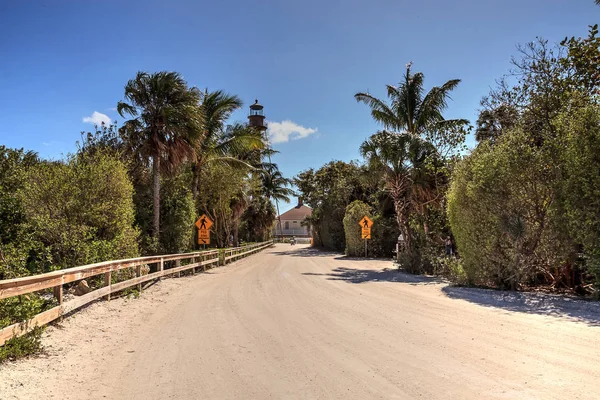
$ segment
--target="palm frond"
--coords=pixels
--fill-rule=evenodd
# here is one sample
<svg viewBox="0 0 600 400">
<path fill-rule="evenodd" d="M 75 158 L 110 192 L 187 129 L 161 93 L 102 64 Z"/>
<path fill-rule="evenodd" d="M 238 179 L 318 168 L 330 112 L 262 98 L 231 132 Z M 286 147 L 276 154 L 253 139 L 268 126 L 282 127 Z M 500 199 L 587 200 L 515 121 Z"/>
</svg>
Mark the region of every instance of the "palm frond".
<svg viewBox="0 0 600 400">
<path fill-rule="evenodd" d="M 368 105 L 371 109 L 373 119 L 381 123 L 385 126 L 395 130 L 395 121 L 396 119 L 393 110 L 383 101 L 367 93 L 358 92 L 354 97 L 358 102 L 362 102 Z"/>
</svg>

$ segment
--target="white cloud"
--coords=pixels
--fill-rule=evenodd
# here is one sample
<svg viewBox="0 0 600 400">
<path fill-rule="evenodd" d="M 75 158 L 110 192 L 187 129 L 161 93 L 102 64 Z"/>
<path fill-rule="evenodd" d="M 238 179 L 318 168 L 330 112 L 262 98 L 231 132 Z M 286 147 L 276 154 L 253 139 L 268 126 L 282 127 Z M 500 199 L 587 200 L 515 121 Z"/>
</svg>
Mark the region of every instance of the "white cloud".
<svg viewBox="0 0 600 400">
<path fill-rule="evenodd" d="M 317 129 L 303 127 L 289 120 L 279 122 L 274 122 L 268 121 L 268 128 L 267 133 L 272 143 L 282 143 L 307 137 L 317 132 Z"/>
<path fill-rule="evenodd" d="M 84 117 L 83 120 L 84 123 L 89 123 L 97 125 L 102 125 L 100 124 L 104 123 L 108 125 L 112 122 L 110 117 L 104 114 L 94 111 L 92 115 L 89 117 Z"/>
</svg>

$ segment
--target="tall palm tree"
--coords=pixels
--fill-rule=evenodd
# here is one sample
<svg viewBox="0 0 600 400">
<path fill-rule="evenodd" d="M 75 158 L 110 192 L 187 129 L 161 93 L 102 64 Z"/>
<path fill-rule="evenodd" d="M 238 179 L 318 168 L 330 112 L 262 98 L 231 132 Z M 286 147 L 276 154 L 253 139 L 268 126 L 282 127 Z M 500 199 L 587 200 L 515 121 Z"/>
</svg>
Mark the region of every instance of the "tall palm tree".
<svg viewBox="0 0 600 400">
<path fill-rule="evenodd" d="M 268 198 L 272 200 L 283 201 L 289 204 L 291 196 L 295 195 L 295 192 L 288 186 L 291 186 L 291 179 L 285 178 L 276 165 L 272 163 L 272 166 L 265 170 L 262 175 L 262 186 L 263 194 Z"/>
<path fill-rule="evenodd" d="M 289 204 L 291 195 L 292 196 L 296 194 L 290 187 L 292 184 L 292 180 L 288 178 L 285 178 L 278 168 L 276 164 L 269 162 L 263 170 L 262 175 L 262 191 L 264 196 L 270 200 L 275 200 L 277 207 L 277 211 L 279 227 L 283 241 L 283 233 L 281 223 L 281 215 L 279 211 L 278 202 L 283 201 Z"/>
<path fill-rule="evenodd" d="M 465 119 L 444 119 L 443 112 L 446 108 L 450 93 L 460 83 L 459 79 L 449 80 L 441 86 L 436 86 L 426 93 L 423 85 L 425 76 L 419 72 L 411 73 L 412 63 L 408 63 L 402 82 L 398 86 L 387 85 L 388 102 L 363 92 L 355 94 L 355 99 L 368 105 L 374 120 L 382 124 L 385 130 L 374 135 L 361 146 L 361 152 L 368 161 L 383 170 L 386 184 L 394 201 L 399 227 L 405 237 L 407 250 L 412 250 L 412 238 L 408 221 L 409 212 L 415 211 L 424 216 L 427 210 L 426 205 L 440 200 L 439 191 L 436 183 L 439 172 L 431 171 L 427 165 L 437 165 L 436 159 L 429 159 L 430 163 L 426 163 L 424 157 L 438 156 L 433 146 L 425 140 L 431 133 L 450 131 L 469 123 Z M 426 233 L 429 233 L 426 221 L 423 226 Z"/>
<path fill-rule="evenodd" d="M 265 145 L 261 137 L 260 133 L 249 127 L 242 124 L 235 124 L 231 126 L 226 126 L 227 121 L 233 112 L 242 107 L 243 103 L 239 97 L 219 91 L 210 92 L 205 91 L 201 106 L 205 120 L 204 124 L 203 135 L 195 146 L 196 160 L 193 166 L 194 178 L 192 191 L 194 199 L 198 197 L 199 185 L 199 180 L 203 166 L 207 163 L 214 162 L 220 162 L 244 168 L 251 168 L 250 164 L 244 161 L 242 155 L 250 151 L 263 149 Z"/>
<path fill-rule="evenodd" d="M 370 107 L 373 119 L 382 124 L 384 128 L 399 132 L 403 131 L 415 136 L 421 136 L 432 130 L 440 130 L 448 126 L 454 126 L 468 123 L 468 120 L 461 119 L 445 120 L 441 114 L 447 107 L 447 102 L 450 92 L 458 86 L 460 79 L 449 80 L 440 87 L 433 87 L 426 95 L 423 88 L 424 76 L 421 72 L 411 73 L 412 62 L 406 65 L 406 71 L 403 81 L 397 86 L 387 85 L 387 95 L 389 99 L 389 104 L 367 93 L 362 92 L 355 94 L 355 99 L 366 104 Z"/>
<path fill-rule="evenodd" d="M 189 88 L 181 74 L 163 71 L 155 73 L 138 72 L 135 78 L 129 81 L 125 87 L 125 101 L 118 103 L 117 110 L 122 117 L 133 117 L 126 121 L 120 131 L 125 143 L 142 162 L 151 162 L 153 174 L 153 237 L 157 240 L 160 230 L 160 181 L 161 173 L 174 171 L 183 161 L 193 158 L 193 144 L 202 134 L 202 113 L 199 105 L 201 93 L 197 88 Z"/>
<path fill-rule="evenodd" d="M 410 254 L 413 250 L 413 240 L 409 220 L 410 213 L 430 196 L 427 190 L 427 169 L 432 157 L 436 157 L 436 150 L 430 143 L 420 138 L 407 133 L 395 133 L 384 130 L 373 135 L 361 145 L 360 150 L 361 154 L 367 161 L 371 169 L 379 172 L 383 175 L 386 187 L 389 191 L 394 203 L 398 226 L 405 239 L 405 250 Z"/>
</svg>

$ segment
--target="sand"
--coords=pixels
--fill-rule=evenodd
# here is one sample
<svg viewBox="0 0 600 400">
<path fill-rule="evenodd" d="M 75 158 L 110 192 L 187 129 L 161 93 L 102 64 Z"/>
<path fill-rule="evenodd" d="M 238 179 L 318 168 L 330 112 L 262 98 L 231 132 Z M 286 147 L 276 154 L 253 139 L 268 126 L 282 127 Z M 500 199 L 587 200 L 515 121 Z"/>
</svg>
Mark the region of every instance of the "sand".
<svg viewBox="0 0 600 400">
<path fill-rule="evenodd" d="M 545 295 L 506 293 L 453 287 L 436 279 L 408 275 L 391 270 L 391 261 L 350 259 L 333 253 L 318 252 L 303 246 L 278 245 L 259 254 L 196 276 L 164 280 L 145 290 L 140 299 L 122 299 L 96 303 L 44 331 L 45 355 L 0 365 L 0 399 L 432 399 L 597 399 L 600 352 L 600 310 L 598 304 Z"/>
</svg>

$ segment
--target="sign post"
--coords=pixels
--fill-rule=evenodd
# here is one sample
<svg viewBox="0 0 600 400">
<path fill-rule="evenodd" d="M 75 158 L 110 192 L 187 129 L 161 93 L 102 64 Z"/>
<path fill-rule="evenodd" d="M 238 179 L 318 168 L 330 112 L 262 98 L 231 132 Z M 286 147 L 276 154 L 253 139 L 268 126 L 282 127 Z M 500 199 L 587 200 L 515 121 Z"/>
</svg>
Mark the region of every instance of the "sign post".
<svg viewBox="0 0 600 400">
<path fill-rule="evenodd" d="M 210 229 L 213 224 L 212 220 L 204 214 L 196 221 L 195 225 L 198 229 L 198 245 L 206 245 L 210 244 Z"/>
<path fill-rule="evenodd" d="M 371 239 L 371 226 L 373 225 L 373 221 L 367 216 L 365 216 L 360 220 L 359 224 L 361 227 L 361 236 L 365 241 L 365 257 L 367 257 L 367 240 Z"/>
</svg>

